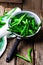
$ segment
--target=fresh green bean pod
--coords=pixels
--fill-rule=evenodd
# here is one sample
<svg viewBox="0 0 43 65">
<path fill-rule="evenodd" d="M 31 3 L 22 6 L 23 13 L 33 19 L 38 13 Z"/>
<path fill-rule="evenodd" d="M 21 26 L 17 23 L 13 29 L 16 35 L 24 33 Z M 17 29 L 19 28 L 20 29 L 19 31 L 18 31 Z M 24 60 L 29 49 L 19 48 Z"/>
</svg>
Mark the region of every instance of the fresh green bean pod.
<svg viewBox="0 0 43 65">
<path fill-rule="evenodd" d="M 35 34 L 34 33 L 30 28 L 29 30 L 29 35 Z"/>
<path fill-rule="evenodd" d="M 28 36 L 28 32 L 29 26 L 28 19 L 26 19 L 26 36 Z"/>
<path fill-rule="evenodd" d="M 29 62 L 31 61 L 27 58 L 25 58 L 25 57 L 18 54 L 16 54 L 16 56 L 28 62 Z"/>
<path fill-rule="evenodd" d="M 31 63 L 32 62 L 31 51 L 32 53 L 32 48 L 28 49 L 28 59 Z"/>
<path fill-rule="evenodd" d="M 21 34 L 23 37 L 25 32 L 26 34 L 26 24 L 21 32 Z"/>
<path fill-rule="evenodd" d="M 16 56 L 28 62 L 32 62 L 31 51 L 32 53 L 32 48 L 28 49 L 28 58 L 25 57 L 18 54 L 16 54 Z"/>
</svg>

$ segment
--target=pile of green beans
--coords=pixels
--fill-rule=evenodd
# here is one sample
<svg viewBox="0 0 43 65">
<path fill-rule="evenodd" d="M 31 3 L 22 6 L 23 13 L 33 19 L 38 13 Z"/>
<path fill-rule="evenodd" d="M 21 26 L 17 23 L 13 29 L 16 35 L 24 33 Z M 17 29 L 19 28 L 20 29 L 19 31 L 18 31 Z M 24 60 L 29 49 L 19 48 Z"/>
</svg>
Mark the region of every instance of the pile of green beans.
<svg viewBox="0 0 43 65">
<path fill-rule="evenodd" d="M 20 35 L 25 37 L 26 36 L 32 35 L 38 30 L 39 26 L 36 22 L 34 18 L 34 17 L 29 16 L 27 13 L 22 13 L 20 14 L 19 14 L 15 16 L 12 18 L 10 23 L 8 24 L 10 24 L 8 32 L 9 31 L 10 31 L 14 33 L 16 33 Z"/>
</svg>

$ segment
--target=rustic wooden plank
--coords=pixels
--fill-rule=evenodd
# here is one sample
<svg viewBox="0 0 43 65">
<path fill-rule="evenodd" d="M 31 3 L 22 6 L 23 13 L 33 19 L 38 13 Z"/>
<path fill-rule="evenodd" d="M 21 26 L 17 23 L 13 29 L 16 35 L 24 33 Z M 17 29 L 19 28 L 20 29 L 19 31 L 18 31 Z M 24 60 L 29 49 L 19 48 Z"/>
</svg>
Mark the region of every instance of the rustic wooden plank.
<svg viewBox="0 0 43 65">
<path fill-rule="evenodd" d="M 36 35 L 35 40 L 34 46 L 35 58 L 35 65 L 43 65 L 43 19 L 42 21 L 42 28 L 38 34 Z M 41 18 L 42 18 L 42 17 L 41 16 Z"/>
<path fill-rule="evenodd" d="M 0 0 L 0 2 L 8 2 L 11 3 L 9 2 L 14 3 L 22 3 L 22 0 Z"/>
<path fill-rule="evenodd" d="M 21 41 L 18 48 L 18 53 L 22 56 L 26 56 L 24 57 L 28 58 L 28 54 L 27 56 L 28 53 L 28 49 L 30 48 L 33 48 L 33 42 L 28 42 L 31 40 L 23 40 L 25 41 Z M 32 58 L 32 63 L 27 62 L 22 59 L 18 58 L 17 59 L 17 65 L 33 65 L 33 50 L 31 54 Z"/>
<path fill-rule="evenodd" d="M 34 45 L 35 55 L 35 65 L 43 65 L 43 37 L 42 39 L 43 35 L 41 37 L 41 34 L 43 34 L 42 32 L 43 32 L 42 30 L 39 36 L 38 34 L 37 40 L 35 39 L 37 42 L 36 41 Z"/>
<path fill-rule="evenodd" d="M 35 9 L 39 9 L 40 11 L 41 4 L 41 0 L 34 0 L 34 3 Z"/>
<path fill-rule="evenodd" d="M 42 10 L 43 8 L 43 0 L 42 1 Z"/>
<path fill-rule="evenodd" d="M 41 10 L 42 6 L 41 8 L 42 4 L 42 0 L 32 0 L 32 9 L 39 10 Z"/>
<path fill-rule="evenodd" d="M 0 4 L 0 16 L 3 15 L 4 11 L 4 7 Z"/>
<path fill-rule="evenodd" d="M 9 3 L 8 4 L 4 3 L 6 4 L 5 11 L 6 12 L 10 11 L 12 8 L 16 7 L 20 7 L 21 9 L 22 5 L 23 4 L 15 4 L 11 3 L 13 4 Z"/>
<path fill-rule="evenodd" d="M 20 7 L 21 9 L 22 5 L 23 4 L 18 4 L 14 3 L 16 4 L 12 3 L 13 4 L 9 3 L 7 7 L 9 8 Z"/>
<path fill-rule="evenodd" d="M 32 9 L 32 0 L 25 0 L 25 3 L 23 5 L 23 9 L 27 10 Z"/>
<path fill-rule="evenodd" d="M 26 0 L 28 1 L 25 0 L 25 2 L 23 6 L 23 9 L 29 10 L 32 9 L 30 10 L 35 9 L 38 10 L 36 9 L 40 10 L 41 4 L 41 0 Z"/>
</svg>

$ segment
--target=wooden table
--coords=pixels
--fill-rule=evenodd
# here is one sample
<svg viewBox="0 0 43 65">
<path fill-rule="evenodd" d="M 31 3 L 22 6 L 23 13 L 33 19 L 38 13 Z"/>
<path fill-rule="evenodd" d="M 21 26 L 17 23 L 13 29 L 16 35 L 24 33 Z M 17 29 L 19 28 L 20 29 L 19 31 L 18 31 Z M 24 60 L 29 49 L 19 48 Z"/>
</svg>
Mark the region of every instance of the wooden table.
<svg viewBox="0 0 43 65">
<path fill-rule="evenodd" d="M 42 3 L 43 5 L 43 0 L 38 0 L 36 1 L 32 0 L 32 3 L 31 0 L 26 0 L 28 1 L 24 0 L 26 1 L 22 0 L 18 0 L 20 1 L 16 0 L 12 1 L 14 0 L 9 1 L 11 0 L 0 0 L 0 15 L 3 15 L 4 11 L 7 12 L 13 8 L 15 7 L 19 7 L 24 10 L 30 10 L 38 14 L 42 21 L 42 28 L 38 34 L 34 37 L 28 40 L 25 40 L 21 41 L 18 47 L 18 51 L 20 55 L 22 55 L 26 57 L 28 57 L 27 54 L 27 52 L 29 48 L 33 48 L 33 50 L 31 54 L 32 55 L 32 59 L 33 59 L 32 63 L 27 62 L 17 57 L 18 58 L 13 58 L 13 59 L 10 63 L 6 63 L 6 59 L 7 55 L 10 51 L 10 49 L 11 49 L 13 45 L 16 40 L 16 38 L 11 39 L 13 38 L 7 39 L 8 40 L 8 44 L 6 50 L 4 54 L 0 59 L 0 65 L 43 65 L 43 7 Z M 42 9 L 40 9 L 40 4 L 39 6 L 40 3 L 41 2 Z M 39 5 L 38 3 L 39 1 Z M 36 6 L 36 4 L 37 4 L 37 5 Z M 29 5 L 30 5 L 30 6 L 29 7 Z"/>
</svg>

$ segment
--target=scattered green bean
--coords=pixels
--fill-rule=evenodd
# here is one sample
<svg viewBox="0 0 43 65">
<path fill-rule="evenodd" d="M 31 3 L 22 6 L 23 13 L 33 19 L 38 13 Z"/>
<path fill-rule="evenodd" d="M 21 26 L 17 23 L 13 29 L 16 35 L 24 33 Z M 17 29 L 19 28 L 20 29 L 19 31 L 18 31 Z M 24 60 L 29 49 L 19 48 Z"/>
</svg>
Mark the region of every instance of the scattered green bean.
<svg viewBox="0 0 43 65">
<path fill-rule="evenodd" d="M 25 57 L 18 54 L 16 54 L 16 56 L 26 61 L 31 63 L 32 62 L 31 51 L 32 53 L 32 48 L 31 48 L 29 49 L 28 50 L 28 58 Z"/>
<path fill-rule="evenodd" d="M 28 58 L 25 58 L 25 57 L 18 54 L 16 54 L 16 56 L 28 62 L 29 62 Z"/>
<path fill-rule="evenodd" d="M 29 48 L 28 51 L 28 59 L 31 63 L 32 62 L 31 51 L 32 53 L 32 48 Z"/>
</svg>

